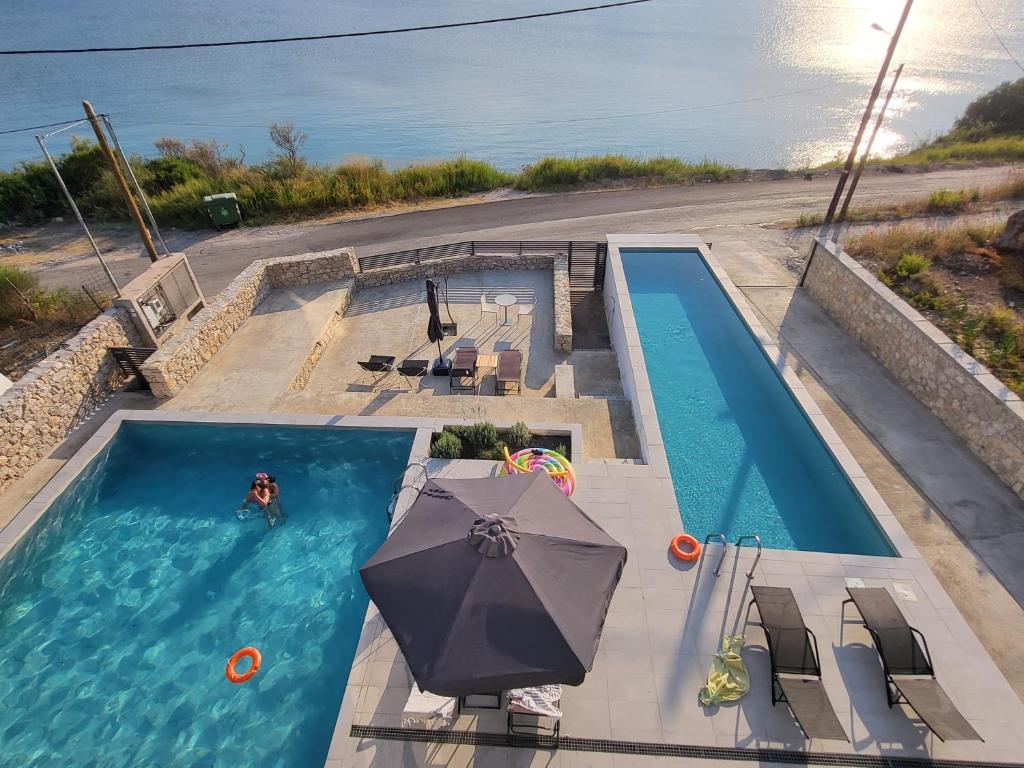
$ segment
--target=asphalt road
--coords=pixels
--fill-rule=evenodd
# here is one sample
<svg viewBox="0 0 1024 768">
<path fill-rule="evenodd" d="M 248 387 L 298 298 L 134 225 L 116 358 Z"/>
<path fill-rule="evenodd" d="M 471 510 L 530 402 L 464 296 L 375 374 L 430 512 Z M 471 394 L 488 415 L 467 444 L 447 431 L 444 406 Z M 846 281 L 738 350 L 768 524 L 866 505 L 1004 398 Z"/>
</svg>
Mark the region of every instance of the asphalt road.
<svg viewBox="0 0 1024 768">
<path fill-rule="evenodd" d="M 206 293 L 219 291 L 237 274 L 255 259 L 333 249 L 351 244 L 363 255 L 468 239 L 599 239 L 610 233 L 703 232 L 728 226 L 736 237 L 736 228 L 763 228 L 775 222 L 790 220 L 805 212 L 823 212 L 836 184 L 834 175 L 807 180 L 791 179 L 533 196 L 321 224 L 283 225 L 207 234 L 182 233 L 170 240 L 171 248 L 185 250 Z M 1009 171 L 1004 167 L 915 173 L 879 173 L 865 176 L 858 187 L 857 206 L 920 197 L 936 189 L 993 185 L 1006 179 Z M 85 258 L 42 266 L 37 270 L 45 283 L 77 285 L 84 271 L 95 271 L 95 260 Z M 110 254 L 110 264 L 119 282 L 139 274 L 149 263 L 132 248 Z M 763 233 L 749 233 L 755 242 L 764 238 Z"/>
</svg>

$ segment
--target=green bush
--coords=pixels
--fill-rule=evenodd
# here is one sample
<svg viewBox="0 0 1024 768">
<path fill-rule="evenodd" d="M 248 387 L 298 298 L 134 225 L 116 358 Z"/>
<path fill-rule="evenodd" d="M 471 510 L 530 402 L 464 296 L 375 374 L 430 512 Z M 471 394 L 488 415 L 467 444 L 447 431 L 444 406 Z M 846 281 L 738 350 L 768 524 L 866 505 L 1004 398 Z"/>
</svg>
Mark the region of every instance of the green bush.
<svg viewBox="0 0 1024 768">
<path fill-rule="evenodd" d="M 567 459 L 571 459 L 570 458 L 567 446 L 563 443 L 559 443 L 555 448 L 554 451 L 562 456 Z"/>
<path fill-rule="evenodd" d="M 508 447 L 503 441 L 499 440 L 492 447 L 480 452 L 476 458 L 481 460 L 504 461 L 504 451 Z"/>
<path fill-rule="evenodd" d="M 926 208 L 928 212 L 945 214 L 961 212 L 968 208 L 970 204 L 979 198 L 979 190 L 973 189 L 956 191 L 948 189 L 941 189 L 932 192 L 929 196 Z"/>
<path fill-rule="evenodd" d="M 153 195 L 168 191 L 193 179 L 201 177 L 202 173 L 201 169 L 193 163 L 185 158 L 174 156 L 163 156 L 144 161 L 141 165 L 145 175 L 145 180 L 140 175 L 140 182 L 148 195 Z"/>
<path fill-rule="evenodd" d="M 533 440 L 533 436 L 528 427 L 524 422 L 520 421 L 512 425 L 506 433 L 505 437 L 511 451 L 517 451 L 531 446 Z"/>
<path fill-rule="evenodd" d="M 464 448 L 463 458 L 475 459 L 492 450 L 498 444 L 498 435 L 496 427 L 489 422 L 479 422 L 469 426 L 445 427 L 461 438 Z"/>
<path fill-rule="evenodd" d="M 447 459 L 456 459 L 461 458 L 463 448 L 461 440 L 452 432 L 447 429 L 445 429 L 432 444 L 430 450 L 430 455 L 432 458 Z"/>
<path fill-rule="evenodd" d="M 610 154 L 601 156 L 569 157 L 548 156 L 525 168 L 516 181 L 515 187 L 530 191 L 544 191 L 573 188 L 586 184 L 624 179 L 641 179 L 663 183 L 681 183 L 697 181 L 720 181 L 733 177 L 735 169 L 707 158 L 699 163 L 691 163 L 680 159 L 660 156 L 651 158 L 631 157 L 623 155 Z"/>
<path fill-rule="evenodd" d="M 914 277 L 924 272 L 930 267 L 932 262 L 928 259 L 916 253 L 906 253 L 900 258 L 895 267 L 895 271 L 898 276 L 905 279 Z"/>
<path fill-rule="evenodd" d="M 1005 82 L 971 102 L 962 115 L 955 123 L 954 132 L 969 133 L 1024 133 L 1024 77 L 1012 82 Z"/>
</svg>

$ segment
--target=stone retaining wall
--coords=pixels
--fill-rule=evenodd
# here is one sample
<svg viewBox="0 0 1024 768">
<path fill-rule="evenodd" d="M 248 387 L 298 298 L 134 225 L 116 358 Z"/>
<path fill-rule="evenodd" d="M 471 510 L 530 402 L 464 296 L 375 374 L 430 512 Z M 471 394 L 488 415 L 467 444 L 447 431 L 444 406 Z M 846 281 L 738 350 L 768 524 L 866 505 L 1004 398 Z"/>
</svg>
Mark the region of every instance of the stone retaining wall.
<svg viewBox="0 0 1024 768">
<path fill-rule="evenodd" d="M 1024 499 L 1024 402 L 925 318 L 881 283 L 866 269 L 829 242 L 820 242 L 803 281 L 805 290 L 872 353 L 892 374 L 932 411 L 987 465 L 1020 496 Z"/>
<path fill-rule="evenodd" d="M 128 312 L 120 307 L 105 312 L 82 328 L 78 334 L 33 368 L 0 398 L 0 492 L 6 488 L 44 457 L 66 437 L 69 432 L 111 396 L 124 383 L 124 377 L 108 352 L 111 346 L 140 346 L 142 342 Z"/>
<path fill-rule="evenodd" d="M 195 377 L 202 368 L 248 318 L 273 289 L 337 280 L 353 275 L 358 266 L 352 247 L 255 261 L 232 281 L 229 286 L 192 319 L 188 326 L 162 346 L 141 368 L 155 396 L 171 397 Z"/>
<path fill-rule="evenodd" d="M 305 359 L 289 385 L 289 389 L 296 390 L 301 390 L 306 387 L 314 371 L 342 320 L 354 292 L 353 281 L 349 281 L 334 312 L 318 338 L 312 346 Z"/>
<path fill-rule="evenodd" d="M 567 255 L 477 255 L 460 257 L 421 264 L 404 265 L 361 273 L 356 278 L 357 288 L 367 288 L 436 276 L 442 269 L 450 274 L 467 271 L 502 270 L 552 270 L 554 283 L 554 346 L 557 352 L 572 352 L 572 328 Z"/>
</svg>

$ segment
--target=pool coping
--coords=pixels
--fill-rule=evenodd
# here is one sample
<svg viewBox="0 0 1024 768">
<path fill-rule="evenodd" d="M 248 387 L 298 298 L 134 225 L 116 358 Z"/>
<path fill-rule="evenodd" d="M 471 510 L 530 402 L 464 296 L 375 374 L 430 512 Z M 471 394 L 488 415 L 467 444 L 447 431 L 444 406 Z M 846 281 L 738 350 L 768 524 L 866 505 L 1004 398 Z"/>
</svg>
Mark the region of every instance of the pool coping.
<svg viewBox="0 0 1024 768">
<path fill-rule="evenodd" d="M 0 559 L 4 558 L 33 527 L 57 498 L 80 476 L 82 472 L 108 445 L 124 422 L 178 424 L 219 424 L 239 426 L 273 425 L 291 427 L 412 431 L 414 435 L 388 532 L 389 536 L 419 494 L 411 485 L 418 477 L 416 464 L 428 458 L 433 433 L 440 432 L 445 425 L 471 425 L 474 419 L 443 417 L 356 416 L 347 415 L 184 411 L 125 410 L 114 412 L 34 496 L 22 507 L 0 531 Z M 349 695 L 352 685 L 345 686 L 324 766 L 333 766 L 348 753 L 350 732 L 357 702 Z M 578 464 L 584 462 L 582 424 L 538 422 L 531 425 L 531 431 L 537 434 L 568 434 L 571 441 L 571 461 Z M 357 660 L 360 648 L 365 648 L 376 634 L 379 615 L 371 601 L 364 615 L 357 644 L 357 652 L 349 671 L 349 676 Z M 493 470 L 497 461 L 473 461 L 480 464 L 482 471 Z M 499 420 L 491 422 L 500 429 L 507 429 L 514 422 Z"/>
<path fill-rule="evenodd" d="M 621 250 L 684 250 L 697 252 L 767 359 L 771 363 L 796 404 L 819 437 L 872 517 L 874 523 L 896 552 L 892 556 L 843 554 L 783 549 L 788 560 L 813 560 L 822 554 L 831 554 L 843 558 L 869 558 L 873 560 L 922 559 L 921 554 L 792 367 L 786 360 L 785 353 L 766 330 L 742 292 L 733 282 L 706 242 L 699 235 L 622 235 L 608 234 L 609 247 L 604 289 L 605 306 L 613 348 L 617 354 L 624 391 L 631 404 L 644 459 L 658 475 L 672 479 L 621 257 Z"/>
</svg>

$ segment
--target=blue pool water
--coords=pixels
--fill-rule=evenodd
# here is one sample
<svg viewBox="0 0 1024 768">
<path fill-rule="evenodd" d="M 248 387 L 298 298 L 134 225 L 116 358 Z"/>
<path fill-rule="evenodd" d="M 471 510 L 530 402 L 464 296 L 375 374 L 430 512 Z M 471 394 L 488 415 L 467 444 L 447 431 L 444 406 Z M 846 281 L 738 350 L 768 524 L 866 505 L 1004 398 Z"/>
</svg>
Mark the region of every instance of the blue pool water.
<svg viewBox="0 0 1024 768">
<path fill-rule="evenodd" d="M 713 531 L 724 531 L 731 541 L 741 534 L 758 533 L 767 547 L 887 556 L 895 553 L 755 339 L 696 251 L 622 251 L 622 260 L 677 497 L 686 531 L 700 538 Z"/>
<path fill-rule="evenodd" d="M 385 504 L 411 449 L 412 432 L 127 423 L 0 565 L 0 766 L 318 766 L 325 760 L 368 600 L 356 571 L 387 535 Z M 270 530 L 261 517 L 241 521 L 234 515 L 254 473 L 263 470 L 277 476 L 287 523 Z M 249 683 L 233 686 L 224 677 L 225 662 L 238 649 L 249 644 L 262 651 L 263 667 Z"/>
</svg>

